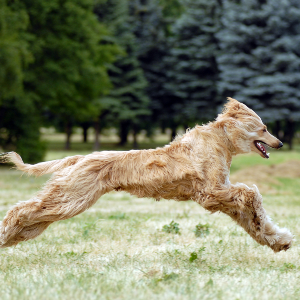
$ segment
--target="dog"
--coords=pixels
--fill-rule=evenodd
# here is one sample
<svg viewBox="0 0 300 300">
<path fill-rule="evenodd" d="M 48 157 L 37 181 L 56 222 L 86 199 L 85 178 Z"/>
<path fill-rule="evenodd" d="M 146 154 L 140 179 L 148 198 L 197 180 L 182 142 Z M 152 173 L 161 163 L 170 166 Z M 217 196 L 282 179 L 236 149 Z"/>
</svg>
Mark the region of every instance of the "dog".
<svg viewBox="0 0 300 300">
<path fill-rule="evenodd" d="M 18 170 L 37 176 L 54 173 L 41 191 L 36 194 L 31 200 L 19 203 L 8 211 L 0 227 L 0 248 L 9 247 L 34 238 L 41 234 L 53 222 L 71 218 L 83 212 L 92 206 L 102 195 L 111 191 L 124 191 L 139 197 L 150 197 L 156 199 L 173 199 L 179 201 L 193 200 L 210 212 L 222 212 L 228 215 L 239 225 L 256 241 L 262 245 L 266 245 L 276 252 L 289 249 L 292 244 L 293 236 L 288 229 L 279 227 L 273 223 L 266 213 L 262 205 L 262 198 L 256 186 L 249 187 L 242 183 L 230 184 L 229 176 L 232 157 L 238 154 L 254 152 L 258 154 L 263 158 L 270 158 L 264 144 L 274 148 L 281 148 L 283 143 L 270 134 L 258 115 L 244 104 L 229 97 L 222 113 L 218 115 L 215 121 L 202 126 L 198 125 L 162 148 L 143 150 L 95 152 L 86 156 L 78 155 L 58 160 L 43 162 L 33 165 L 23 163 L 21 158 L 16 152 L 10 152 L 3 155 L 4 161 L 14 163 Z"/>
</svg>

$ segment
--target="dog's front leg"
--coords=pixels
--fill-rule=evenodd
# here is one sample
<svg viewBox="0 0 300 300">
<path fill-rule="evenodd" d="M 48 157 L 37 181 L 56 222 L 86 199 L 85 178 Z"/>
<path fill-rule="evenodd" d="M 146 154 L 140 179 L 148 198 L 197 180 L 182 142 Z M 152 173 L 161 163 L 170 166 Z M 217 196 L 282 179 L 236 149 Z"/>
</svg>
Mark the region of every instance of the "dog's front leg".
<svg viewBox="0 0 300 300">
<path fill-rule="evenodd" d="M 276 252 L 289 249 L 291 247 L 293 236 L 287 228 L 280 228 L 272 222 L 262 205 L 262 197 L 255 185 L 251 188 L 243 184 L 238 183 L 238 184 L 220 188 L 206 194 L 205 198 L 199 202 L 203 207 L 213 212 L 220 211 L 228 215 L 241 226 L 243 227 L 250 236 L 260 244 L 269 246 L 271 248 Z"/>
</svg>

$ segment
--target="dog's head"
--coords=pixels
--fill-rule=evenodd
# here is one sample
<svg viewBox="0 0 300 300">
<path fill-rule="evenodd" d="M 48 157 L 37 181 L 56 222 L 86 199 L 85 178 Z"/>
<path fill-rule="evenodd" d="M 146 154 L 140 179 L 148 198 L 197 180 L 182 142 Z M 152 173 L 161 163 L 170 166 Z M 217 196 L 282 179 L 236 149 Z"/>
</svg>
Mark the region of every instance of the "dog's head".
<svg viewBox="0 0 300 300">
<path fill-rule="evenodd" d="M 283 146 L 282 142 L 269 133 L 266 126 L 255 112 L 242 103 L 232 98 L 228 98 L 228 103 L 226 104 L 222 113 L 218 115 L 217 121 L 222 125 L 229 139 L 234 146 L 236 154 L 243 153 L 255 152 L 264 158 L 270 158 L 263 144 L 273 148 L 280 148 Z"/>
</svg>

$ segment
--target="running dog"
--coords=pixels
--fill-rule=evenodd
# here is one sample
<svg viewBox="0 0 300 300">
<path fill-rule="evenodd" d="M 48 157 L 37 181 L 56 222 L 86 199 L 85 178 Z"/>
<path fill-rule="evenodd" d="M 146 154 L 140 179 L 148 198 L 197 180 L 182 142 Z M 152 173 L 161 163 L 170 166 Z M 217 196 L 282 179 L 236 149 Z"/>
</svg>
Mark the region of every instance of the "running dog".
<svg viewBox="0 0 300 300">
<path fill-rule="evenodd" d="M 232 185 L 229 180 L 229 176 L 232 157 L 238 154 L 254 152 L 258 154 L 263 158 L 270 158 L 264 145 L 274 148 L 280 148 L 283 144 L 276 138 L 270 134 L 258 115 L 247 106 L 230 97 L 222 112 L 215 121 L 202 126 L 197 126 L 164 147 L 150 150 L 110 151 L 95 152 L 85 156 L 79 155 L 33 165 L 25 164 L 17 153 L 10 152 L 3 155 L 5 162 L 13 162 L 17 168 L 31 175 L 39 176 L 44 174 L 55 173 L 40 192 L 29 201 L 19 203 L 8 211 L 0 227 L 0 247 L 9 247 L 38 236 L 53 222 L 74 217 L 91 207 L 102 195 L 111 191 L 124 191 L 139 197 L 150 197 L 156 199 L 172 199 L 180 201 L 193 200 L 212 213 L 220 211 L 228 215 L 238 224 L 243 227 L 248 234 L 261 245 L 266 245 L 276 252 L 289 249 L 293 240 L 293 235 L 286 228 L 280 228 L 271 221 L 262 205 L 262 198 L 256 186 L 249 187 L 241 183 Z"/>
</svg>

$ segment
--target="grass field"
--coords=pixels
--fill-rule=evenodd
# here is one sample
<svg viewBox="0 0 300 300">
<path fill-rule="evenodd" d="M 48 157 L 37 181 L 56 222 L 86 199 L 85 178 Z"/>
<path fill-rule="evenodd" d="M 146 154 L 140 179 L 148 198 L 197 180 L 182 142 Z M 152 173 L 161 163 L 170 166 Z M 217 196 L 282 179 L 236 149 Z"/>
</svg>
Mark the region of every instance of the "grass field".
<svg viewBox="0 0 300 300">
<path fill-rule="evenodd" d="M 300 252 L 298 238 L 300 234 L 300 177 L 274 174 L 275 181 L 267 181 L 271 192 L 264 188 L 264 206 L 273 219 L 281 226 L 286 226 L 295 234 L 296 240 L 292 248 L 286 252 L 275 254 L 268 248 L 260 246 L 226 216 L 221 214 L 210 214 L 193 202 L 155 201 L 151 199 L 139 199 L 124 193 L 111 193 L 103 196 L 90 210 L 69 220 L 54 223 L 37 239 L 19 244 L 17 247 L 0 250 L 0 299 L 133 299 L 300 299 Z M 0 168 L 0 213 L 2 218 L 10 207 L 17 202 L 29 199 L 49 177 L 36 178 L 21 176 L 20 172 L 6 168 Z M 300 162 L 300 152 L 272 152 L 270 160 L 264 160 L 258 156 L 248 155 L 237 157 L 232 164 L 233 175 L 254 165 L 265 164 L 283 164 L 292 159 Z M 52 159 L 74 154 L 79 152 L 51 151 L 46 159 Z M 260 185 L 260 173 L 256 179 Z"/>
</svg>

